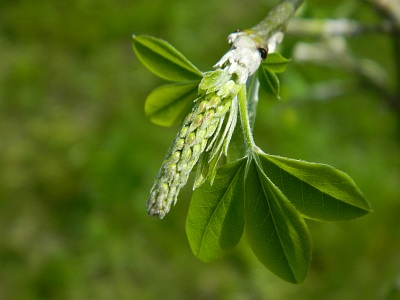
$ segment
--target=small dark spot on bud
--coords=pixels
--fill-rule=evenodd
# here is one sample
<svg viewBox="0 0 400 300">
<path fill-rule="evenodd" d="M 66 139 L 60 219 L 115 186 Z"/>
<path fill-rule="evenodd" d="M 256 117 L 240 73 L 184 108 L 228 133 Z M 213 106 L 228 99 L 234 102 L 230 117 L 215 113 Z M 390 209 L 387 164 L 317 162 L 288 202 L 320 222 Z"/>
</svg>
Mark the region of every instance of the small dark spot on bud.
<svg viewBox="0 0 400 300">
<path fill-rule="evenodd" d="M 261 57 L 263 60 L 266 59 L 266 58 L 268 54 L 268 48 L 263 46 L 259 46 L 258 49 L 259 52 Z"/>
</svg>

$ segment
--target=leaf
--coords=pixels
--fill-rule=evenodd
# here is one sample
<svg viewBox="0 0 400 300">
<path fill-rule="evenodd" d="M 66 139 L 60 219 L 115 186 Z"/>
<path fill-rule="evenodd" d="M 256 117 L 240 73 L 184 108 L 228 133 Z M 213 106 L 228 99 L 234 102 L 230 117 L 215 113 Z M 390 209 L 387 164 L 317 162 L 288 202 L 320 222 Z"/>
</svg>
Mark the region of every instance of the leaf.
<svg viewBox="0 0 400 300">
<path fill-rule="evenodd" d="M 291 59 L 287 59 L 282 56 L 278 53 L 270 53 L 272 54 L 268 54 L 267 58 L 262 62 L 261 67 L 266 68 L 270 71 L 274 73 L 283 73 L 286 69 Z"/>
<path fill-rule="evenodd" d="M 202 80 L 199 86 L 199 90 L 206 92 L 204 93 L 209 93 L 217 91 L 225 84 L 231 79 L 231 74 L 221 69 L 218 69 L 213 71 L 205 72 Z"/>
<path fill-rule="evenodd" d="M 138 58 L 151 72 L 164 79 L 171 81 L 183 81 L 200 80 L 203 75 L 195 66 L 170 44 L 163 40 L 153 37 L 145 35 L 134 36 L 133 37 L 133 48 Z"/>
<path fill-rule="evenodd" d="M 258 71 L 258 77 L 260 82 L 260 86 L 262 87 L 264 91 L 273 96 L 275 96 L 279 98 L 279 91 L 280 89 L 279 80 L 276 74 L 272 72 L 267 68 L 261 66 Z"/>
<path fill-rule="evenodd" d="M 228 164 L 218 169 L 213 185 L 208 181 L 195 190 L 192 197 L 186 222 L 186 229 L 188 238 L 192 251 L 196 257 L 204 262 L 208 262 L 219 259 L 234 249 L 242 236 L 244 225 L 243 205 L 244 203 L 244 179 L 245 167 L 247 159 L 244 158 L 233 163 Z"/>
<path fill-rule="evenodd" d="M 179 83 L 161 86 L 153 90 L 147 98 L 145 104 L 145 112 L 153 123 L 163 126 L 171 126 L 179 124 L 192 108 L 197 95 L 197 88 L 200 81 L 191 81 L 193 82 Z"/>
<path fill-rule="evenodd" d="M 328 165 L 296 160 L 272 155 L 262 154 L 260 158 L 265 173 L 303 215 L 309 218 L 317 220 L 326 220 L 333 221 L 348 220 L 360 217 L 370 212 L 370 206 L 363 195 L 354 182 L 348 175 Z"/>
<path fill-rule="evenodd" d="M 311 258 L 312 247 L 310 234 L 306 225 L 303 219 L 293 206 L 279 190 L 273 184 L 263 172 L 259 165 L 253 160 L 250 165 L 245 183 L 246 196 L 245 205 L 245 231 L 248 238 L 251 249 L 262 263 L 275 274 L 284 280 L 293 283 L 301 283 L 305 278 L 308 272 Z"/>
</svg>

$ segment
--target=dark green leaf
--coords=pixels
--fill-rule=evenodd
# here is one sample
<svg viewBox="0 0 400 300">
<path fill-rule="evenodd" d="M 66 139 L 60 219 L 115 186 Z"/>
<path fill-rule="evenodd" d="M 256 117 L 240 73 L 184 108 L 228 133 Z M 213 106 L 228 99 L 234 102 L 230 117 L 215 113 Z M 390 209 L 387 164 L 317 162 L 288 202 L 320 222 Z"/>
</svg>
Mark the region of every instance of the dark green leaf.
<svg viewBox="0 0 400 300">
<path fill-rule="evenodd" d="M 249 168 L 245 184 L 246 195 L 245 208 L 245 229 L 251 248 L 260 261 L 275 274 L 286 281 L 293 283 L 301 283 L 305 278 L 308 272 L 311 256 L 312 248 L 310 235 L 307 227 L 303 219 L 295 208 L 265 175 L 260 167 L 256 162 L 252 161 Z"/>
<path fill-rule="evenodd" d="M 260 82 L 260 86 L 262 87 L 264 91 L 273 96 L 275 96 L 279 98 L 279 91 L 280 89 L 279 80 L 276 74 L 267 69 L 269 68 L 260 67 L 258 71 L 258 77 Z"/>
<path fill-rule="evenodd" d="M 179 124 L 192 108 L 197 95 L 197 90 L 199 81 L 192 81 L 194 82 L 179 83 L 161 86 L 153 90 L 146 100 L 145 105 L 145 112 L 153 123 L 163 126 L 171 126 Z"/>
<path fill-rule="evenodd" d="M 221 258 L 226 254 L 232 251 L 239 241 L 242 235 L 244 226 L 243 203 L 244 205 L 244 177 L 245 167 L 247 159 L 244 158 L 233 163 L 225 165 L 218 170 L 212 187 L 208 181 L 195 190 L 192 197 L 186 223 L 186 228 L 187 234 L 191 248 L 195 256 L 206 263 Z"/>
<path fill-rule="evenodd" d="M 370 207 L 363 195 L 354 182 L 348 175 L 328 165 L 306 162 L 272 155 L 262 154 L 260 158 L 265 173 L 286 196 L 304 216 L 312 219 L 336 221 L 341 220 L 350 220 L 364 215 L 371 211 Z"/>
<path fill-rule="evenodd" d="M 281 73 L 285 71 L 287 67 L 287 66 L 291 60 L 289 59 L 284 58 L 284 57 L 277 53 L 272 53 L 267 56 L 267 57 L 262 63 L 261 67 L 266 68 L 270 71 L 274 73 Z"/>
<path fill-rule="evenodd" d="M 148 69 L 161 78 L 172 81 L 183 81 L 200 80 L 203 74 L 195 66 L 170 44 L 163 40 L 154 37 L 143 35 L 133 36 L 133 48 L 137 56 L 140 60 Z"/>
</svg>

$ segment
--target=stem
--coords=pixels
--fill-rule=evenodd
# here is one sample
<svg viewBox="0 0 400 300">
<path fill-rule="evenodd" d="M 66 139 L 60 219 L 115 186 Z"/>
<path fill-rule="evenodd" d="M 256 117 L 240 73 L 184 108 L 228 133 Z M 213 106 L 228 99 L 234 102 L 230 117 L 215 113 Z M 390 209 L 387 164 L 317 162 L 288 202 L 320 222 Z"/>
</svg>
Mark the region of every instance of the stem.
<svg viewBox="0 0 400 300">
<path fill-rule="evenodd" d="M 229 153 L 227 157 L 227 163 L 232 162 L 237 160 L 247 155 L 249 151 L 255 144 L 253 139 L 251 127 L 253 129 L 255 120 L 258 101 L 259 82 L 255 73 L 251 78 L 250 82 L 248 86 L 249 93 L 247 99 L 247 94 L 246 90 L 247 86 L 243 85 L 238 95 L 239 107 L 239 111 L 243 130 L 238 125 L 235 130 L 229 148 Z"/>
<path fill-rule="evenodd" d="M 268 41 L 275 33 L 284 31 L 286 26 L 289 21 L 293 16 L 297 9 L 303 2 L 305 0 L 283 0 L 272 10 L 270 12 L 265 19 L 258 24 L 251 28 L 259 38 L 263 39 L 264 44 L 268 44 Z"/>
<path fill-rule="evenodd" d="M 252 130 L 250 125 L 250 121 L 248 111 L 247 104 L 246 87 L 247 86 L 243 85 L 238 94 L 239 108 L 240 117 L 242 126 L 244 139 L 246 144 L 246 152 L 249 153 L 253 152 L 253 151 L 256 147 L 253 137 Z"/>
<path fill-rule="evenodd" d="M 241 116 L 242 126 L 243 130 L 235 130 L 230 145 L 227 160 L 228 162 L 232 162 L 245 156 L 250 151 L 254 150 L 255 144 L 253 139 L 251 127 L 254 125 L 258 100 L 258 93 L 259 85 L 256 74 L 254 74 L 249 85 L 249 98 L 247 101 L 245 87 L 242 88 L 238 96 L 239 100 L 239 109 Z M 297 8 L 302 4 L 304 0 L 282 0 L 267 16 L 267 17 L 258 24 L 249 30 L 254 37 L 259 39 L 261 43 L 267 46 L 270 39 L 276 34 L 285 30 L 285 28 L 290 19 L 294 14 Z M 271 43 L 276 45 L 276 40 Z M 273 46 L 269 48 L 272 50 Z"/>
<path fill-rule="evenodd" d="M 268 45 L 271 38 L 271 45 L 269 45 L 270 49 L 275 47 L 276 43 L 272 37 L 279 32 L 282 32 L 286 30 L 286 26 L 295 13 L 298 7 L 302 4 L 304 0 L 282 0 L 275 8 L 270 11 L 266 18 L 256 25 L 250 29 L 256 36 L 262 40 L 264 45 Z M 256 112 L 258 101 L 258 97 L 259 83 L 256 75 L 253 75 L 250 85 L 250 96 L 249 98 L 248 109 L 250 117 L 250 123 L 253 127 L 255 120 Z"/>
</svg>

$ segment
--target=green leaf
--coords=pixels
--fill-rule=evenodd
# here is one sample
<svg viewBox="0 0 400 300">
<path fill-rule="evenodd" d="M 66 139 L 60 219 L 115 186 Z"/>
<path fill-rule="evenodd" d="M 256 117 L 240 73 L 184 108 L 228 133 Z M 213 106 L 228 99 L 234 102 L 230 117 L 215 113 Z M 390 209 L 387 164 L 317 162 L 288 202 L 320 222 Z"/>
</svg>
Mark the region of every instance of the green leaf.
<svg viewBox="0 0 400 300">
<path fill-rule="evenodd" d="M 245 230 L 251 248 L 260 261 L 275 274 L 284 280 L 293 283 L 301 283 L 307 275 L 311 258 L 312 247 L 310 234 L 306 225 L 303 219 L 295 208 L 264 174 L 260 166 L 253 160 L 250 165 L 245 183 L 246 196 L 245 207 Z"/>
<path fill-rule="evenodd" d="M 151 36 L 143 35 L 139 35 L 137 36 L 133 36 L 133 48 L 138 58 L 148 69 L 161 78 L 171 81 L 183 81 L 200 80 L 203 75 L 195 66 L 170 44 L 163 40 Z"/>
<path fill-rule="evenodd" d="M 273 96 L 275 96 L 279 98 L 279 93 L 280 87 L 279 80 L 276 74 L 272 72 L 267 68 L 263 67 L 260 67 L 258 71 L 258 77 L 260 82 L 260 86 L 262 87 L 264 91 Z"/>
<path fill-rule="evenodd" d="M 199 90 L 209 93 L 217 91 L 225 84 L 231 79 L 231 74 L 221 69 L 218 69 L 213 71 L 205 72 L 202 80 L 199 86 Z"/>
<path fill-rule="evenodd" d="M 283 73 L 286 69 L 291 59 L 287 59 L 277 53 L 270 53 L 272 54 L 268 54 L 267 58 L 262 62 L 261 67 L 266 68 L 270 71 L 274 73 Z"/>
<path fill-rule="evenodd" d="M 260 158 L 265 173 L 303 215 L 311 219 L 335 221 L 355 219 L 364 215 L 371 211 L 370 207 L 363 195 L 354 182 L 348 175 L 328 165 L 296 160 L 272 155 L 262 154 Z"/>
<path fill-rule="evenodd" d="M 192 197 L 186 221 L 186 229 L 188 238 L 192 251 L 196 257 L 205 262 L 209 262 L 221 258 L 235 248 L 241 237 L 243 232 L 244 224 L 243 206 L 244 202 L 244 179 L 245 167 L 247 159 L 244 158 L 233 163 L 228 164 L 218 169 L 213 185 L 208 181 L 195 190 Z"/>
<path fill-rule="evenodd" d="M 197 90 L 199 81 L 191 81 L 193 82 L 179 83 L 161 86 L 153 90 L 147 98 L 145 104 L 145 112 L 153 123 L 163 126 L 171 126 L 179 124 L 192 108 L 197 95 Z"/>
</svg>

